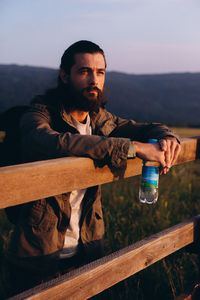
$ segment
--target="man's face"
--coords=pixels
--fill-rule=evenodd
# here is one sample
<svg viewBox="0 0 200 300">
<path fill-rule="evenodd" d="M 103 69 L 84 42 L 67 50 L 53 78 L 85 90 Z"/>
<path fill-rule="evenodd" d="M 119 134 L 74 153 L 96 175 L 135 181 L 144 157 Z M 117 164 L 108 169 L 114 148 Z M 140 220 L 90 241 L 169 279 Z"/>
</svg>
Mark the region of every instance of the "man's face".
<svg viewBox="0 0 200 300">
<path fill-rule="evenodd" d="M 103 97 L 103 90 L 105 78 L 105 63 L 104 56 L 100 53 L 77 53 L 74 58 L 75 62 L 70 71 L 69 75 L 66 74 L 64 70 L 60 69 L 60 77 L 67 89 L 71 96 L 66 98 L 65 106 L 67 110 L 94 111 L 98 111 L 98 108 L 101 106 Z"/>
<path fill-rule="evenodd" d="M 80 53 L 75 55 L 75 64 L 72 66 L 70 74 L 70 83 L 75 91 L 83 96 L 89 100 L 97 100 L 99 92 L 102 92 L 103 90 L 105 78 L 105 61 L 103 55 L 100 53 Z"/>
</svg>

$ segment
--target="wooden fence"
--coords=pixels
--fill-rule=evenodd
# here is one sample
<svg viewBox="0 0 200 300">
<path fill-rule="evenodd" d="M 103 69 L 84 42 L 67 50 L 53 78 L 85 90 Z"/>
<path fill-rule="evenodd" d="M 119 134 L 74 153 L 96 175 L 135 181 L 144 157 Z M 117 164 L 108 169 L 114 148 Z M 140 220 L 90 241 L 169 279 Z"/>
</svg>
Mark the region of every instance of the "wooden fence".
<svg viewBox="0 0 200 300">
<path fill-rule="evenodd" d="M 194 242 L 196 238 L 196 233 L 200 219 L 200 215 L 189 220 L 160 232 L 110 255 L 102 258 L 53 280 L 36 287 L 13 298 L 14 299 L 87 299 L 95 295 L 147 267 L 159 260 Z M 93 160 L 85 158 L 75 158 L 71 157 L 30 163 L 20 165 L 4 167 L 0 168 L 0 193 L 1 197 L 0 208 L 3 208 L 36 200 L 42 198 L 92 186 L 106 183 L 116 180 L 107 166 L 100 168 L 95 168 Z M 175 164 L 180 164 L 198 159 L 200 155 L 200 136 L 182 140 L 181 152 Z M 142 162 L 139 158 L 128 160 L 127 169 L 125 173 L 125 178 L 141 174 Z"/>
</svg>

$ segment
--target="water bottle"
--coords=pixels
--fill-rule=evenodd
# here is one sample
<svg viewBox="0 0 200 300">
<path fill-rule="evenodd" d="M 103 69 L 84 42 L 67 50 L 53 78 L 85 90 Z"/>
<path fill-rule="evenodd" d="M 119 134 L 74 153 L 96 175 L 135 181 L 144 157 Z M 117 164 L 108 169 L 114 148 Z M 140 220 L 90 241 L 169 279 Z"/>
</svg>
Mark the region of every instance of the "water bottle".
<svg viewBox="0 0 200 300">
<path fill-rule="evenodd" d="M 141 203 L 143 203 L 152 204 L 156 202 L 158 198 L 158 191 L 159 171 L 159 163 L 155 162 L 145 161 L 143 161 L 142 174 L 142 180 L 141 185 L 139 191 L 139 198 Z M 151 143 L 157 143 L 157 139 L 149 139 L 148 142 Z"/>
</svg>

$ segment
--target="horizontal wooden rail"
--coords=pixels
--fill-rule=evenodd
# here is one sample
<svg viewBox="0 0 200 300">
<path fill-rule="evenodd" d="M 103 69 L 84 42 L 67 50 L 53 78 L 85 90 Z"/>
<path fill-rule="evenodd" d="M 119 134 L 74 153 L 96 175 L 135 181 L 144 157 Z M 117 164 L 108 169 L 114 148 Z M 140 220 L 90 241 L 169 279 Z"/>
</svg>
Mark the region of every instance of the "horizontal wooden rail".
<svg viewBox="0 0 200 300">
<path fill-rule="evenodd" d="M 86 158 L 79 158 L 69 157 L 67 158 L 62 158 L 36 162 L 0 168 L 0 193 L 1 199 L 0 204 L 0 208 L 3 208 L 19 204 L 28 202 L 42 198 L 68 192 L 73 190 L 80 189 L 96 185 L 107 183 L 116 180 L 107 166 L 100 168 L 95 168 L 93 160 Z M 196 159 L 200 141 L 200 137 L 196 137 L 194 138 L 186 139 L 182 140 L 182 149 L 176 164 L 191 161 Z M 139 158 L 128 160 L 127 167 L 124 178 L 125 178 L 141 174 L 142 162 Z"/>
<path fill-rule="evenodd" d="M 15 297 L 12 299 L 25 299 L 36 300 L 40 299 L 47 300 L 52 299 L 59 300 L 64 299 L 79 300 L 87 299 L 95 295 L 132 275 L 184 247 L 194 242 L 197 228 L 199 227 L 200 215 L 199 215 L 189 220 L 167 229 L 161 232 L 136 243 L 110 255 L 62 276 L 58 278 L 38 286 Z"/>
</svg>

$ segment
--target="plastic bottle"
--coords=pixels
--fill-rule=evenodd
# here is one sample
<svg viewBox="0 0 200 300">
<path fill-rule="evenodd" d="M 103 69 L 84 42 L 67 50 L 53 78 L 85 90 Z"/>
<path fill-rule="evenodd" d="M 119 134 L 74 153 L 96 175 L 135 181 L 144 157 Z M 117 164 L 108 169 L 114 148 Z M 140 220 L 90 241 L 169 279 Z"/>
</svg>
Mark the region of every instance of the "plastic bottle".
<svg viewBox="0 0 200 300">
<path fill-rule="evenodd" d="M 152 204 L 156 202 L 158 198 L 158 191 L 159 171 L 159 163 L 155 162 L 145 161 L 143 161 L 142 176 L 142 180 L 141 185 L 139 191 L 139 198 L 141 203 L 143 203 Z M 151 143 L 157 143 L 157 139 L 149 139 L 148 142 Z"/>
</svg>

